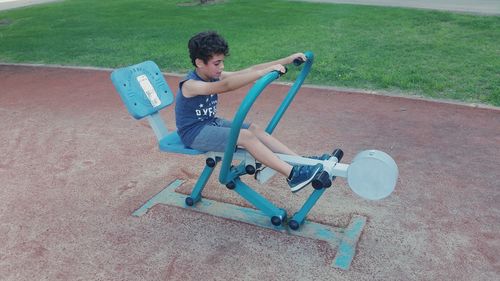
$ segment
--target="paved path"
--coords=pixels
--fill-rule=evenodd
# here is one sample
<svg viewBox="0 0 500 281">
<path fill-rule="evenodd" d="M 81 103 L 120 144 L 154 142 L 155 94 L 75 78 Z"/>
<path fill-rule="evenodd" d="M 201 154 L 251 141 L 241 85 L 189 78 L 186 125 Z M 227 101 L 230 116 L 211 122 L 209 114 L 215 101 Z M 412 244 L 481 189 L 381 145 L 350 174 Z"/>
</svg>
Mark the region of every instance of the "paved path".
<svg viewBox="0 0 500 281">
<path fill-rule="evenodd" d="M 490 15 L 500 15 L 500 0 L 304 0 L 311 2 L 339 3 L 350 4 L 383 6 L 406 7 L 424 9 L 442 10 L 458 12 L 476 13 Z"/>
<path fill-rule="evenodd" d="M 5 10 L 34 5 L 51 2 L 62 1 L 64 0 L 0 0 L 0 11 Z"/>
<path fill-rule="evenodd" d="M 159 152 L 154 136 L 147 123 L 130 117 L 112 86 L 108 71 L 0 65 L 0 281 L 48 280 L 201 280 L 255 280 L 465 280 L 469 281 L 500 280 L 500 138 L 500 110 L 478 108 L 402 98 L 342 92 L 302 87 L 274 134 L 298 152 L 308 155 L 330 152 L 337 146 L 345 150 L 344 162 L 349 163 L 358 151 L 370 148 L 387 151 L 398 163 L 400 175 L 395 192 L 383 201 L 366 202 L 350 192 L 344 179 L 338 179 L 318 202 L 310 214 L 309 219 L 344 228 L 354 214 L 360 214 L 368 218 L 349 272 L 343 272 L 329 266 L 336 252 L 324 242 L 283 234 L 242 223 L 167 206 L 156 206 L 140 218 L 131 216 L 133 212 L 175 179 L 188 181 L 179 191 L 187 193 L 204 165 L 204 157 L 193 157 Z M 265 186 L 256 185 L 256 190 L 293 215 L 311 191 L 305 190 L 292 196 L 282 178 L 278 176 Z M 288 89 L 285 85 L 272 85 L 259 97 L 248 119 L 265 126 Z M 246 205 L 240 198 L 213 179 L 204 191 L 205 198 Z M 221 96 L 219 114 L 231 118 L 247 90 L 243 90 Z M 162 112 L 165 118 L 171 120 L 174 112 L 171 107 Z M 172 88 L 179 82 L 177 77 L 166 77 Z M 243 177 L 244 182 L 255 185 L 252 177 Z"/>
</svg>

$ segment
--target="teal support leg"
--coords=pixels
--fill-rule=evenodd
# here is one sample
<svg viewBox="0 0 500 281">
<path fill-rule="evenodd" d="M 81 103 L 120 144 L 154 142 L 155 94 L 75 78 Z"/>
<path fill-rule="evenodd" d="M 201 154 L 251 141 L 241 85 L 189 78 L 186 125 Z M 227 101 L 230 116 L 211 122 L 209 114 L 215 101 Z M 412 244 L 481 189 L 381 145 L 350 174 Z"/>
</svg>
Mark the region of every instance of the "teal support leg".
<svg viewBox="0 0 500 281">
<path fill-rule="evenodd" d="M 185 201 L 188 206 L 193 206 L 197 201 L 198 203 L 201 199 L 201 194 L 213 171 L 214 171 L 215 165 L 212 167 L 205 165 L 205 167 L 202 173 L 198 179 L 192 191 L 190 196 L 185 199 Z"/>
<path fill-rule="evenodd" d="M 278 226 L 282 224 L 286 219 L 286 211 L 275 206 L 268 200 L 245 184 L 238 178 L 234 179 L 235 186 L 234 191 L 236 192 L 255 207 L 260 210 L 265 214 L 271 217 L 271 221 L 273 225 Z"/>
<path fill-rule="evenodd" d="M 289 220 L 289 225 L 292 230 L 297 230 L 304 221 L 307 215 L 322 195 L 326 189 L 324 188 L 317 190 L 316 191 L 316 188 L 306 201 L 298 212 L 294 214 L 290 221 Z"/>
</svg>

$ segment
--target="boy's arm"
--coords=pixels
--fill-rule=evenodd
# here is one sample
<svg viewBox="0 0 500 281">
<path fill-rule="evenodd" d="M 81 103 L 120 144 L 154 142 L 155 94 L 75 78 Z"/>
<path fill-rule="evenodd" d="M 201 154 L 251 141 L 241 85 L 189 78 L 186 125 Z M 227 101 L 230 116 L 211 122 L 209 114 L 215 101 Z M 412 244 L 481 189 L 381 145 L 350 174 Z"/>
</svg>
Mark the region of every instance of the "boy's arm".
<svg viewBox="0 0 500 281">
<path fill-rule="evenodd" d="M 306 56 L 302 53 L 296 53 L 291 55 L 277 60 L 264 63 L 252 66 L 248 68 L 233 72 L 223 72 L 221 76 L 221 80 L 227 79 L 227 78 L 231 76 L 236 75 L 252 72 L 264 69 L 270 66 L 278 64 L 285 65 L 290 64 L 296 59 L 301 59 L 302 61 L 306 61 Z"/>
<path fill-rule="evenodd" d="M 219 94 L 234 90 L 242 87 L 250 83 L 255 81 L 266 74 L 272 71 L 278 71 L 284 73 L 285 69 L 283 65 L 279 64 L 275 64 L 273 65 L 269 65 L 260 69 L 257 69 L 253 71 L 241 72 L 237 72 L 230 76 L 215 82 L 208 82 L 193 80 L 189 80 L 185 82 L 182 86 L 182 92 L 185 97 L 192 97 L 200 95 L 210 95 L 215 93 Z"/>
</svg>

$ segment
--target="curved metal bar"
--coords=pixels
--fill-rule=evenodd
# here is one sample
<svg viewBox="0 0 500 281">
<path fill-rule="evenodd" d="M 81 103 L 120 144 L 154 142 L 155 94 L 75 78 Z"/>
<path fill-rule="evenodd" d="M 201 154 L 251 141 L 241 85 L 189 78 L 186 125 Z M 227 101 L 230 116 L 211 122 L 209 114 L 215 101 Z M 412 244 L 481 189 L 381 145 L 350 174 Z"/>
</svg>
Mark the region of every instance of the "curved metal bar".
<svg viewBox="0 0 500 281">
<path fill-rule="evenodd" d="M 256 99 L 260 94 L 266 86 L 279 77 L 279 73 L 276 71 L 272 71 L 259 79 L 249 92 L 245 97 L 237 111 L 233 120 L 228 143 L 226 147 L 220 171 L 219 180 L 222 184 L 226 184 L 236 177 L 233 175 L 229 176 L 231 163 L 233 159 L 233 155 L 235 150 L 238 137 L 244 120 L 248 112 Z"/>
<path fill-rule="evenodd" d="M 290 89 L 287 95 L 275 114 L 270 121 L 268 125 L 265 130 L 267 133 L 271 134 L 274 130 L 283 115 L 292 101 L 309 73 L 314 60 L 314 55 L 310 50 L 304 53 L 307 59 L 303 68 L 296 80 Z"/>
<path fill-rule="evenodd" d="M 220 172 L 219 177 L 219 183 L 226 184 L 235 179 L 240 174 L 236 171 L 232 173 L 231 169 L 231 165 L 236 147 L 237 140 L 243 123 L 250 109 L 257 98 L 261 93 L 270 83 L 279 78 L 280 74 L 276 71 L 272 71 L 259 79 L 245 97 L 237 111 L 232 121 L 232 125 L 229 140 L 225 150 Z M 293 85 L 288 94 L 269 124 L 266 130 L 268 133 L 272 132 L 293 99 L 309 72 L 313 61 L 313 53 L 308 50 L 305 54 L 307 58 L 306 63 L 295 83 Z"/>
</svg>

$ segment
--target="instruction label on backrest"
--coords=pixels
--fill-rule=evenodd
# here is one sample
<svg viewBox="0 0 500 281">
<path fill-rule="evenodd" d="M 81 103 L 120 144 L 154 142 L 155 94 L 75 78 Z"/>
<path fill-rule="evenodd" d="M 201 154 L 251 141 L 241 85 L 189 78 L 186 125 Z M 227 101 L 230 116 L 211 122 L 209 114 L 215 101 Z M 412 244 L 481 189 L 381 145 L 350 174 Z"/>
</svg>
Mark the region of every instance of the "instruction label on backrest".
<svg viewBox="0 0 500 281">
<path fill-rule="evenodd" d="M 145 76 L 144 74 L 137 77 L 137 80 L 145 93 L 150 102 L 153 107 L 157 107 L 161 104 L 161 100 L 159 99 L 157 94 L 149 80 L 146 75 Z"/>
</svg>

